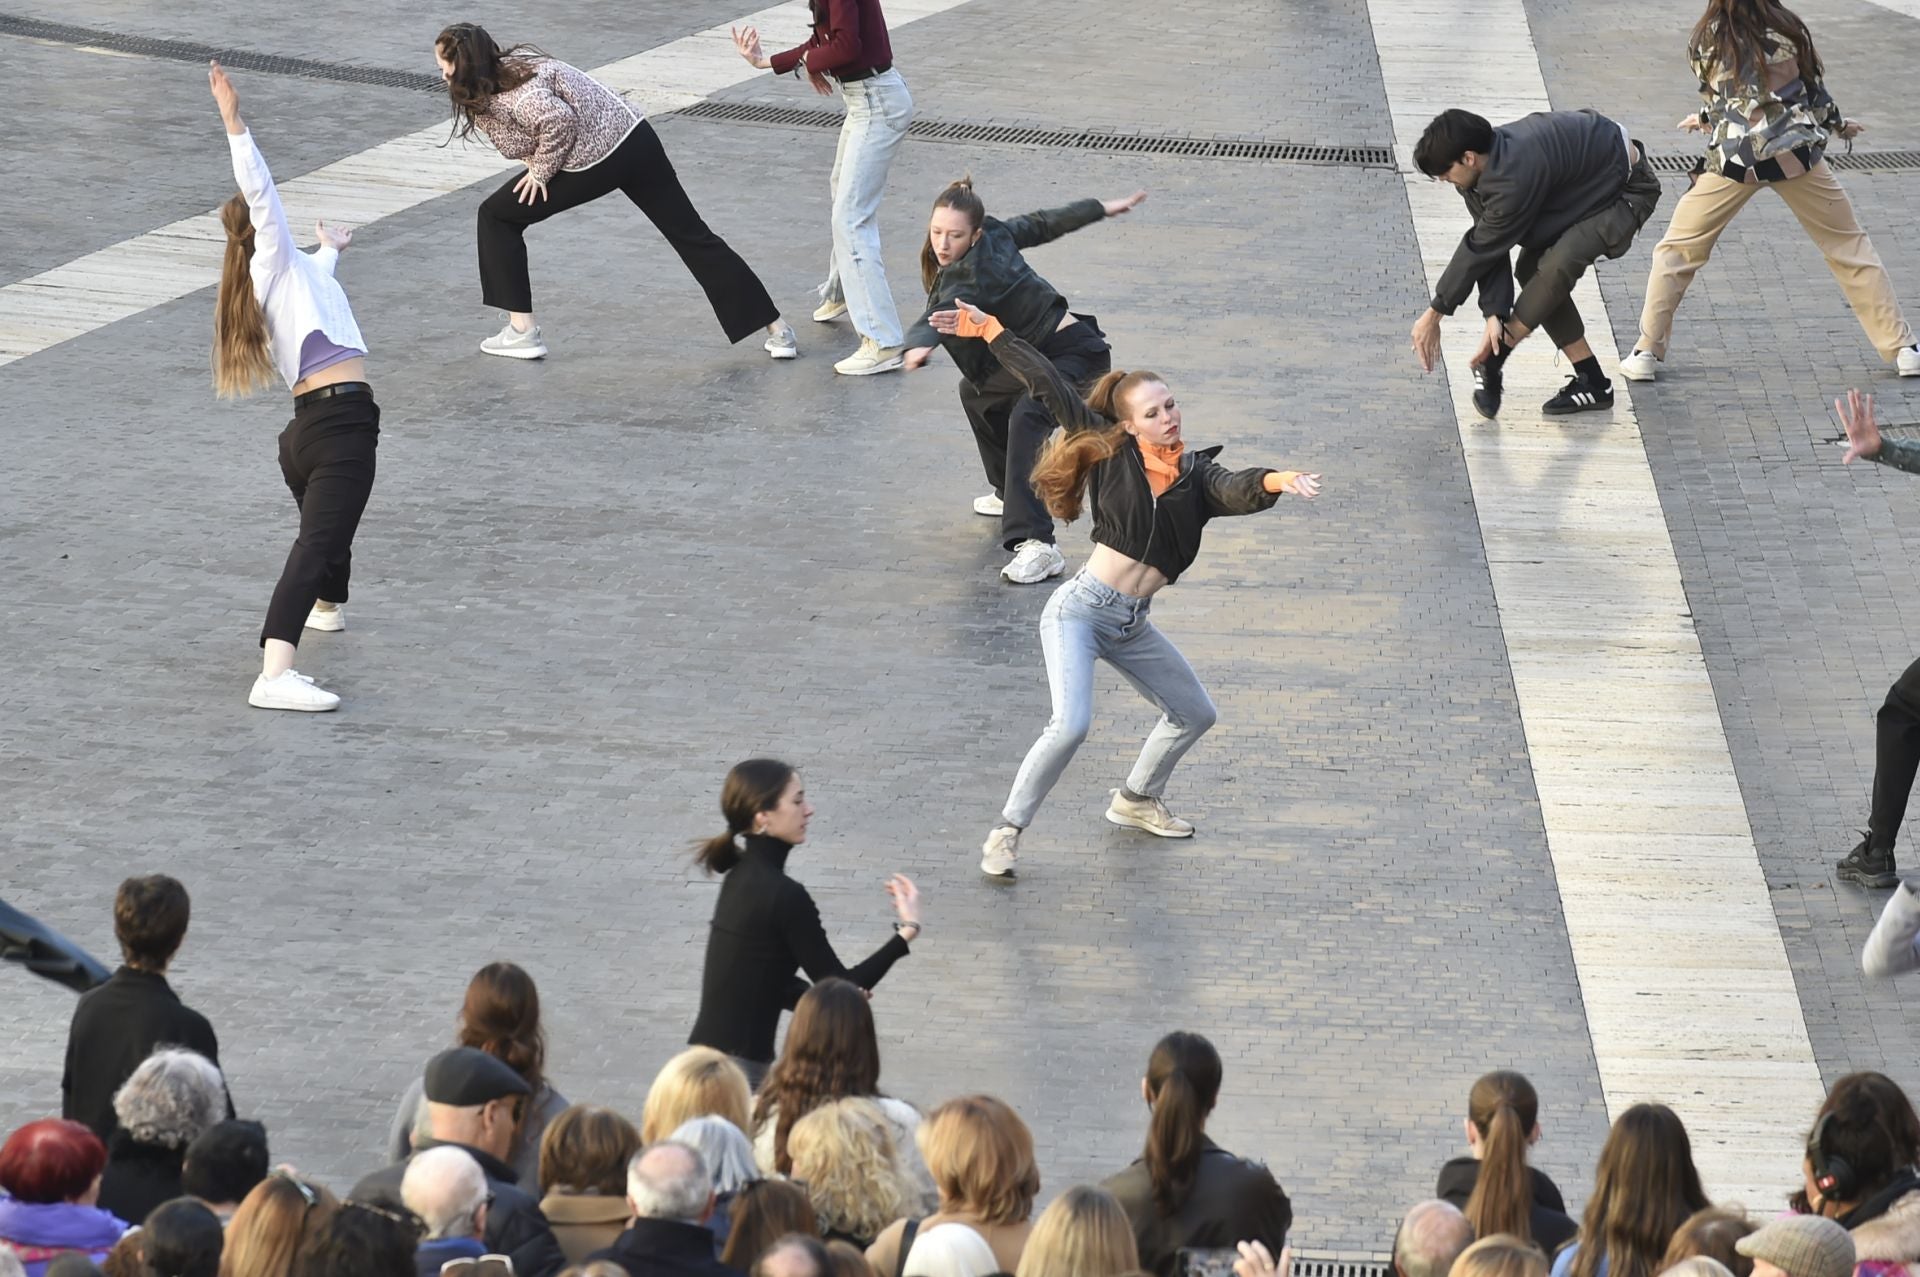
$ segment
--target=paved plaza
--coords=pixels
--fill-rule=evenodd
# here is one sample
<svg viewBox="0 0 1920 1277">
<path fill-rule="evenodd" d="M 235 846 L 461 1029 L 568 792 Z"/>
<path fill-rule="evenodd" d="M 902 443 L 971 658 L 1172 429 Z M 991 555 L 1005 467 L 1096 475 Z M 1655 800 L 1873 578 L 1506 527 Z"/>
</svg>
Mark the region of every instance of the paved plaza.
<svg viewBox="0 0 1920 1277">
<path fill-rule="evenodd" d="M 1270 1165 L 1293 1198 L 1301 1250 L 1375 1256 L 1457 1146 L 1467 1086 L 1490 1067 L 1521 1068 L 1539 1087 L 1547 1136 L 1534 1158 L 1580 1203 L 1611 1111 L 1657 1097 L 1687 1118 L 1717 1189 L 1768 1209 L 1789 1189 L 1818 1082 L 1870 1067 L 1920 1089 L 1920 1025 L 1897 986 L 1864 982 L 1856 955 L 1883 897 L 1833 880 L 1864 819 L 1876 705 L 1920 645 L 1920 480 L 1841 461 L 1827 404 L 1850 385 L 1872 388 L 1895 426 L 1916 422 L 1920 387 L 1879 364 L 1821 260 L 1778 199 L 1755 199 L 1687 296 L 1664 374 L 1615 413 L 1544 428 L 1517 391 L 1499 427 L 1461 422 L 1464 346 L 1426 377 L 1405 347 L 1427 292 L 1422 237 L 1465 230 L 1465 213 L 1393 168 L 911 139 L 895 164 L 882 217 L 894 294 L 917 314 L 917 250 L 931 196 L 966 171 L 999 215 L 1148 188 L 1138 211 L 1032 251 L 1030 261 L 1111 334 L 1117 366 L 1161 369 L 1185 404 L 1187 434 L 1231 463 L 1322 471 L 1322 499 L 1210 526 L 1205 553 L 1154 610 L 1214 693 L 1221 722 L 1179 770 L 1168 798 L 1201 834 L 1162 843 L 1098 819 L 1152 718 L 1116 674 L 1099 674 L 1093 735 L 1024 841 L 1017 884 L 982 881 L 977 846 L 1047 708 L 1035 625 L 1049 588 L 1003 585 L 997 527 L 969 512 L 982 480 L 945 356 L 907 376 L 835 378 L 850 331 L 806 322 L 826 257 L 832 130 L 663 113 L 695 97 L 814 110 L 830 103 L 734 62 L 730 77 L 648 105 L 693 201 L 755 268 L 801 332 L 797 363 L 726 345 L 691 277 L 629 204 L 607 199 L 530 234 L 544 363 L 483 359 L 473 210 L 503 169 L 488 152 L 420 151 L 451 193 L 404 202 L 362 228 L 341 266 L 383 412 L 379 481 L 357 541 L 349 633 L 307 635 L 299 665 L 346 699 L 331 716 L 249 710 L 259 620 L 294 527 L 274 455 L 282 396 L 219 404 L 206 374 L 213 289 L 196 285 L 0 363 L 0 895 L 110 959 L 112 889 L 127 873 L 172 872 L 195 898 L 174 985 L 214 1021 L 239 1109 L 268 1123 L 276 1153 L 341 1189 L 377 1163 L 395 1099 L 450 1032 L 468 975 L 495 957 L 520 962 L 540 983 L 559 1090 L 631 1113 L 692 1022 L 714 884 L 693 871 L 688 845 L 719 830 L 718 783 L 734 761 L 767 752 L 802 766 L 819 816 L 794 862 L 846 958 L 887 936 L 886 874 L 908 872 L 926 895 L 927 935 L 874 995 L 890 1092 L 926 1105 L 966 1089 L 1004 1095 L 1036 1131 L 1047 1196 L 1125 1165 L 1145 1133 L 1137 1081 L 1154 1040 L 1173 1027 L 1205 1032 L 1227 1060 L 1215 1138 Z M 1405 150 L 1404 119 L 1437 91 L 1493 116 L 1526 93 L 1615 115 L 1660 156 L 1689 148 L 1671 124 L 1695 104 L 1682 46 L 1691 17 L 1664 0 L 1197 0 L 933 0 L 897 23 L 893 50 L 924 120 Z M 0 342 L 14 341 L 94 256 L 211 210 L 234 185 L 203 67 L 167 51 L 0 34 L 14 96 L 8 143 L 22 189 L 0 238 Z M 348 0 L 315 14 L 210 1 L 6 0 L 1 16 L 358 68 L 430 73 L 433 32 L 462 17 L 586 67 L 699 65 L 748 6 L 717 0 L 482 5 L 443 13 Z M 1635 895 L 1637 834 L 1569 821 L 1558 795 L 1570 769 L 1604 792 L 1609 735 L 1656 725 L 1659 708 L 1567 655 L 1540 691 L 1546 621 L 1510 582 L 1552 578 L 1542 597 L 1602 628 L 1643 567 L 1672 574 L 1674 640 L 1601 633 L 1625 666 L 1694 661 L 1710 712 L 1670 723 L 1673 757 L 1726 773 L 1720 828 L 1692 828 L 1667 753 L 1635 760 L 1638 787 L 1595 800 L 1674 812 L 1646 872 L 1748 897 L 1680 910 Z M 236 69 L 245 116 L 283 184 L 447 121 L 444 94 Z M 1920 47 L 1920 4 L 1802 0 L 1838 101 L 1869 126 L 1860 153 L 1920 148 L 1906 90 Z M 55 1111 L 71 993 L 0 970 L 0 1128 Z M 1841 175 L 1909 308 L 1920 308 L 1920 168 Z M 1673 172 L 1652 224 L 1582 297 L 1604 363 L 1633 339 L 1651 248 L 1685 183 Z M 1630 572 L 1567 529 L 1628 470 L 1649 483 Z M 1673 1001 L 1618 996 L 1626 946 L 1713 1007 L 1662 1057 Z M 1460 52 L 1426 80 L 1395 58 L 1425 32 L 1526 65 L 1534 91 Z M 1721 925 L 1779 956 L 1779 996 L 1711 968 Z M 1625 861 L 1617 904 L 1593 893 L 1583 846 Z M 1546 559 L 1508 556 L 1531 518 L 1559 529 Z M 1594 731 L 1570 749 L 1548 729 L 1588 713 L 1564 688 L 1589 688 Z M 760 16 L 771 47 L 798 41 L 803 5 Z M 1088 550 L 1083 520 L 1061 540 L 1075 568 Z M 1754 1155 L 1737 1132 L 1759 1124 L 1779 1137 Z"/>
</svg>

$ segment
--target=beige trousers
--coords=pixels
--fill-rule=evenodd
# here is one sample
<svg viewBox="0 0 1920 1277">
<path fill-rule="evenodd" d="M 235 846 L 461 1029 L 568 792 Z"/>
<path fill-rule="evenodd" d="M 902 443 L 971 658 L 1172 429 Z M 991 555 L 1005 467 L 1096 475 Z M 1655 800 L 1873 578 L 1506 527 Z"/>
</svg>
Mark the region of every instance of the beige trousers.
<svg viewBox="0 0 1920 1277">
<path fill-rule="evenodd" d="M 1745 184 L 1708 172 L 1678 201 L 1668 231 L 1654 249 L 1637 347 L 1664 359 L 1675 312 L 1695 273 L 1706 263 L 1718 238 L 1747 201 L 1763 188 L 1773 190 L 1784 200 L 1823 255 L 1871 342 L 1885 361 L 1892 362 L 1901 348 L 1915 344 L 1915 336 L 1903 315 L 1886 270 L 1858 220 L 1847 195 L 1823 160 L 1807 173 L 1781 182 Z"/>
</svg>

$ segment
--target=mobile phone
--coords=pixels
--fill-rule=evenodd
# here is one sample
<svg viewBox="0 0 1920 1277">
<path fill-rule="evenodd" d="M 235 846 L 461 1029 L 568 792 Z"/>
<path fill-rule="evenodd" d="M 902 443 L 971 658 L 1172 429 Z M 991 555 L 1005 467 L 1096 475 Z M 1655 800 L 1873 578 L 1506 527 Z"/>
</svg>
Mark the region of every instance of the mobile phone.
<svg viewBox="0 0 1920 1277">
<path fill-rule="evenodd" d="M 1177 1253 L 1177 1272 L 1183 1277 L 1233 1277 L 1233 1268 L 1240 1256 L 1236 1248 L 1182 1248 Z"/>
</svg>

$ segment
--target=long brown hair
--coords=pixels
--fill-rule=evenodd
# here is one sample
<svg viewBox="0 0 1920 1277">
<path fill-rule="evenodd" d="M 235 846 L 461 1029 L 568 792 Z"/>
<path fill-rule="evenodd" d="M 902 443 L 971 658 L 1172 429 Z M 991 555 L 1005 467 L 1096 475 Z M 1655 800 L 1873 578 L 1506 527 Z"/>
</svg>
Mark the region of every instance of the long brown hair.
<svg viewBox="0 0 1920 1277">
<path fill-rule="evenodd" d="M 1152 1112 L 1143 1158 L 1149 1175 L 1155 1207 L 1163 1215 L 1172 1215 L 1185 1204 L 1193 1189 L 1204 1137 L 1205 1122 L 1216 1102 L 1222 1078 L 1222 1065 L 1216 1050 L 1206 1038 L 1190 1032 L 1169 1033 L 1156 1045 L 1149 1062 L 1146 1081 Z"/>
<path fill-rule="evenodd" d="M 1069 523 L 1078 518 L 1082 510 L 1086 480 L 1092 468 L 1116 454 L 1126 444 L 1128 433 L 1117 424 L 1105 430 L 1058 431 L 1046 446 L 1030 477 L 1035 492 L 1055 518 Z M 1165 384 L 1162 376 L 1149 370 L 1112 370 L 1096 381 L 1084 400 L 1089 408 L 1108 422 L 1120 422 L 1127 396 L 1137 386 L 1149 383 Z"/>
<path fill-rule="evenodd" d="M 526 1111 L 531 1112 L 544 1082 L 545 1034 L 541 1024 L 539 994 L 529 974 L 512 962 L 494 962 L 480 969 L 470 981 L 461 1013 L 457 1044 L 482 1050 L 508 1064 L 527 1081 L 534 1098 Z"/>
<path fill-rule="evenodd" d="M 727 831 L 695 844 L 695 860 L 708 874 L 728 872 L 739 860 L 738 836 L 752 830 L 755 816 L 776 807 L 797 769 L 776 759 L 756 758 L 737 763 L 729 772 L 723 785 L 720 806 L 727 823 Z"/>
<path fill-rule="evenodd" d="M 249 270 L 255 247 L 255 232 L 245 198 L 237 193 L 224 202 L 218 212 L 227 238 L 216 302 L 211 362 L 213 383 L 219 398 L 241 398 L 270 386 L 277 374 L 270 355 L 269 335 L 263 308 L 255 293 Z"/>
<path fill-rule="evenodd" d="M 780 1055 L 761 1085 L 754 1114 L 756 1129 L 774 1120 L 775 1171 L 791 1174 L 792 1164 L 787 1145 L 792 1125 L 822 1103 L 845 1097 L 872 1097 L 878 1095 L 880 1062 L 876 1031 L 868 998 L 860 987 L 842 978 L 828 978 L 813 985 L 798 1001 Z"/>
<path fill-rule="evenodd" d="M 1721 75 L 1739 76 L 1745 69 L 1763 77 L 1767 58 L 1779 50 L 1783 42 L 1796 53 L 1799 76 L 1809 90 L 1822 78 L 1823 67 L 1806 24 L 1791 10 L 1773 0 L 1709 0 L 1704 12 L 1693 29 L 1689 42 L 1694 49 L 1711 54 Z"/>
<path fill-rule="evenodd" d="M 494 95 L 519 87 L 534 75 L 534 61 L 548 56 L 536 46 L 524 43 L 502 49 L 485 28 L 473 23 L 457 23 L 444 28 L 434 40 L 437 54 L 454 65 L 453 73 L 446 83 L 453 112 L 453 129 L 449 140 L 469 137 L 476 127 L 474 117 L 487 111 Z"/>
<path fill-rule="evenodd" d="M 720 1257 L 722 1263 L 739 1272 L 746 1273 L 762 1254 L 782 1237 L 795 1233 L 818 1236 L 816 1213 L 805 1189 L 787 1180 L 760 1179 L 749 1182 L 737 1193 L 729 1207 L 729 1235 Z"/>
<path fill-rule="evenodd" d="M 973 229 L 977 230 L 983 225 L 986 215 L 984 203 L 974 190 L 973 180 L 969 174 L 943 188 L 934 201 L 931 209 L 951 208 L 967 216 Z M 921 269 L 923 286 L 930 294 L 941 267 L 928 238 L 923 237 L 921 252 Z"/>
<path fill-rule="evenodd" d="M 1709 1206 L 1691 1156 L 1690 1140 L 1680 1119 L 1665 1105 L 1642 1103 L 1628 1108 L 1613 1125 L 1603 1146 L 1579 1234 L 1579 1248 L 1572 1263 L 1571 1277 L 1597 1277 L 1604 1259 L 1608 1277 L 1653 1277 L 1673 1235 L 1692 1214 Z"/>
<path fill-rule="evenodd" d="M 1497 1234 L 1509 1234 L 1525 1242 L 1532 1241 L 1530 1218 L 1533 1196 L 1532 1176 L 1527 1163 L 1527 1146 L 1538 1117 L 1538 1096 L 1526 1078 L 1515 1071 L 1495 1071 L 1477 1079 L 1469 1095 L 1469 1120 L 1481 1141 L 1481 1161 L 1476 1183 L 1463 1211 L 1479 1238 L 1490 1238 Z"/>
<path fill-rule="evenodd" d="M 253 1188 L 241 1202 L 227 1227 L 219 1265 L 219 1277 L 292 1277 L 297 1267 L 304 1272 L 303 1254 L 309 1252 L 339 1204 L 331 1193 L 321 1185 L 274 1173 Z"/>
</svg>

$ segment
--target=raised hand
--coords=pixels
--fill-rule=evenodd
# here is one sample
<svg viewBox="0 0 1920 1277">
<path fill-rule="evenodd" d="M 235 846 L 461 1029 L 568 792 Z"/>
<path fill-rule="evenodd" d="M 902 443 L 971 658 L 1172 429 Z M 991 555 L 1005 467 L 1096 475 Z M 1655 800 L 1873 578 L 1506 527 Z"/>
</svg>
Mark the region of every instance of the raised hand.
<svg viewBox="0 0 1920 1277">
<path fill-rule="evenodd" d="M 210 61 L 208 74 L 210 89 L 229 133 L 236 134 L 246 131 L 241 121 L 237 92 L 218 60 Z"/>
<path fill-rule="evenodd" d="M 1289 1277 L 1291 1270 L 1291 1245 L 1284 1245 L 1277 1262 L 1262 1242 L 1255 1240 L 1238 1242 L 1239 1259 L 1234 1263 L 1233 1270 L 1236 1277 Z"/>
<path fill-rule="evenodd" d="M 1147 192 L 1144 188 L 1128 196 L 1102 201 L 1106 217 L 1116 217 L 1124 214 L 1145 200 Z"/>
<path fill-rule="evenodd" d="M 1296 475 L 1281 486 L 1282 491 L 1310 500 L 1319 494 L 1321 475 L 1317 473 L 1302 473 Z"/>
<path fill-rule="evenodd" d="M 1849 445 L 1843 461 L 1849 464 L 1857 459 L 1875 457 L 1882 448 L 1882 437 L 1874 418 L 1873 397 L 1856 389 L 1848 392 L 1845 397 L 1836 400 L 1834 407 L 1845 431 Z"/>
<path fill-rule="evenodd" d="M 757 68 L 766 69 L 770 68 L 770 60 L 764 55 L 759 33 L 756 27 L 750 25 L 743 28 L 730 28 L 730 33 L 737 50 L 744 59 Z"/>
<path fill-rule="evenodd" d="M 1706 127 L 1697 112 L 1684 117 L 1676 124 L 1676 128 L 1685 132 L 1706 132 Z"/>
<path fill-rule="evenodd" d="M 351 243 L 353 236 L 353 230 L 330 227 L 322 221 L 316 221 L 315 226 L 316 237 L 322 244 L 332 248 L 337 252 L 343 252 Z"/>
<path fill-rule="evenodd" d="M 918 925 L 920 921 L 920 895 L 914 883 L 904 875 L 895 874 L 888 879 L 885 885 L 899 919 L 902 923 Z"/>
</svg>

